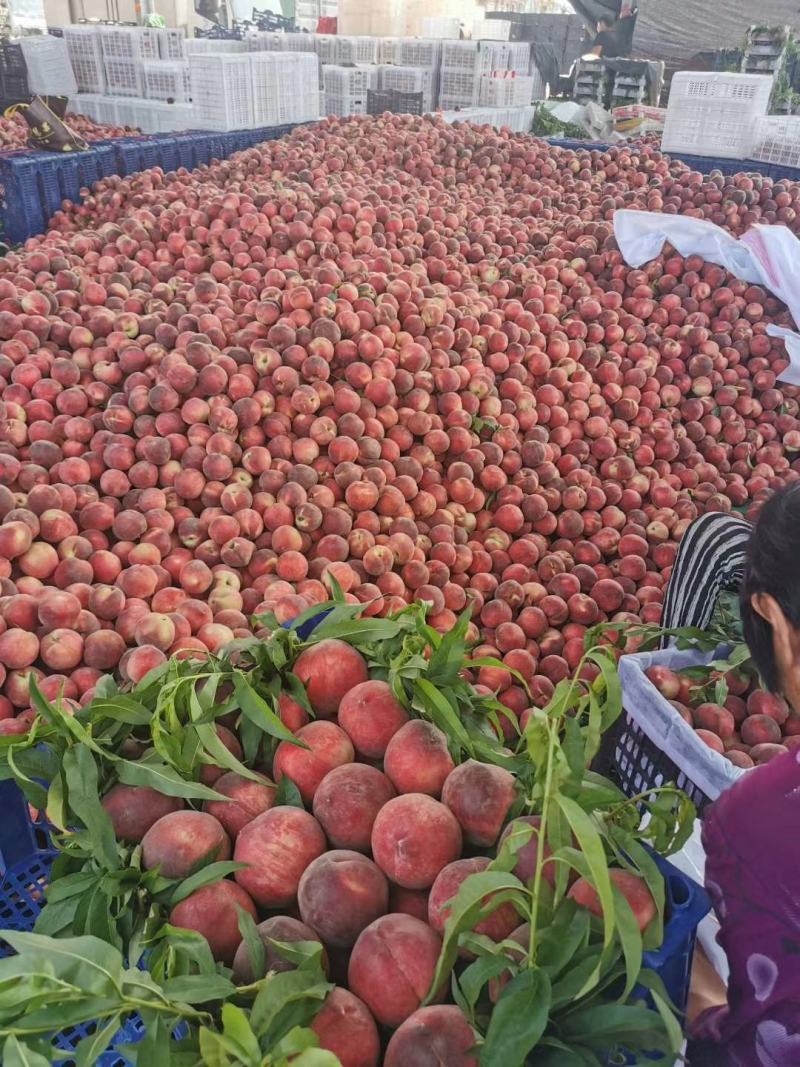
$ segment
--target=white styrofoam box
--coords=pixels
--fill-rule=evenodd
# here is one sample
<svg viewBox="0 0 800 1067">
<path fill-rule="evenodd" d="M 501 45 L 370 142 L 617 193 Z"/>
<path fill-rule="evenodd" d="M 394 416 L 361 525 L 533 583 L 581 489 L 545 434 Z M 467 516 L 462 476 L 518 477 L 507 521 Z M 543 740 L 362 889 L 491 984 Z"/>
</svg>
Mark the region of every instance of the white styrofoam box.
<svg viewBox="0 0 800 1067">
<path fill-rule="evenodd" d="M 22 52 L 27 70 L 28 85 L 32 93 L 43 95 L 60 95 L 69 96 L 77 93 L 78 86 L 70 61 L 67 45 L 65 39 L 46 35 L 20 37 L 18 42 Z"/>
<path fill-rule="evenodd" d="M 85 116 L 95 121 L 100 121 L 98 115 L 99 101 L 103 99 L 99 94 L 93 94 L 83 93 L 77 95 L 70 100 L 70 105 L 69 110 L 74 113 Z"/>
<path fill-rule="evenodd" d="M 800 167 L 800 116 L 768 116 L 760 119 L 756 125 L 755 145 L 751 158 L 764 162 L 785 166 Z"/>
<path fill-rule="evenodd" d="M 463 70 L 449 70 L 441 69 L 439 77 L 439 105 L 442 109 L 447 110 L 472 106 L 477 102 L 479 89 L 479 81 L 474 72 Z"/>
<path fill-rule="evenodd" d="M 186 57 L 186 36 L 183 30 L 177 29 L 157 29 L 158 37 L 159 58 L 163 60 L 184 60 Z"/>
<path fill-rule="evenodd" d="M 479 104 L 495 107 L 503 108 L 523 106 L 530 103 L 533 98 L 534 81 L 533 77 L 516 75 L 509 77 L 490 75 L 483 75 L 480 80 L 479 91 Z"/>
<path fill-rule="evenodd" d="M 358 63 L 375 63 L 377 58 L 377 46 L 378 38 L 361 36 L 337 36 L 337 43 L 336 58 L 337 64 Z"/>
<path fill-rule="evenodd" d="M 438 17 L 423 17 L 421 24 L 422 36 L 427 38 L 448 39 L 458 39 L 460 36 L 460 21 L 458 18 Z"/>
<path fill-rule="evenodd" d="M 247 42 L 242 40 L 232 40 L 201 38 L 187 38 L 185 45 L 187 55 L 196 54 L 227 54 L 244 52 L 248 50 Z"/>
<path fill-rule="evenodd" d="M 437 68 L 440 64 L 442 45 L 441 40 L 430 40 L 410 38 L 400 38 L 398 42 L 396 64 L 411 67 L 422 67 Z"/>
<path fill-rule="evenodd" d="M 159 59 L 158 30 L 144 27 L 100 26 L 98 30 L 103 55 L 105 59 L 123 59 L 141 61 L 147 59 Z"/>
<path fill-rule="evenodd" d="M 679 151 L 724 158 L 747 158 L 753 150 L 757 123 L 766 115 L 773 84 L 772 76 L 718 73 L 679 72 L 673 76 L 662 141 L 663 151 Z"/>
<path fill-rule="evenodd" d="M 511 21 L 506 19 L 492 19 L 480 18 L 475 20 L 473 24 L 472 35 L 472 40 L 485 40 L 508 41 L 510 37 L 511 27 Z"/>
<path fill-rule="evenodd" d="M 251 58 L 250 54 L 190 54 L 190 71 L 196 128 L 223 132 L 253 127 L 253 92 Z"/>
<path fill-rule="evenodd" d="M 407 93 L 423 93 L 423 110 L 430 111 L 433 105 L 434 71 L 429 68 L 387 65 L 378 67 L 378 88 L 384 90 L 391 90 Z"/>
<path fill-rule="evenodd" d="M 95 27 L 83 26 L 70 26 L 64 28 L 63 38 L 66 42 L 68 54 L 79 92 L 93 94 L 102 94 L 105 90 L 105 75 L 100 40 Z"/>
<path fill-rule="evenodd" d="M 517 73 L 526 75 L 529 71 L 531 46 L 529 42 L 482 41 L 479 45 L 479 67 L 481 74 L 501 70 L 516 71 Z"/>
<path fill-rule="evenodd" d="M 109 95 L 117 96 L 144 97 L 142 64 L 136 60 L 105 56 L 104 65 L 107 91 Z"/>
<path fill-rule="evenodd" d="M 462 71 L 473 73 L 477 70 L 479 61 L 478 52 L 478 43 L 474 41 L 443 41 L 442 45 L 441 60 L 441 70 Z"/>
<path fill-rule="evenodd" d="M 142 63 L 144 93 L 145 97 L 152 100 L 187 102 L 191 97 L 191 86 L 188 61 L 153 60 Z"/>
</svg>

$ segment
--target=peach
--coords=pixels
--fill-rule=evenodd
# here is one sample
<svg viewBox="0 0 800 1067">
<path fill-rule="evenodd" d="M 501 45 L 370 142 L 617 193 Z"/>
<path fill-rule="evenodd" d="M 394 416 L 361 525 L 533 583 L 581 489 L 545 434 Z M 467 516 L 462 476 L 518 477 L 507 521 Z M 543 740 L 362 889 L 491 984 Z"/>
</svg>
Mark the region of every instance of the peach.
<svg viewBox="0 0 800 1067">
<path fill-rule="evenodd" d="M 295 733 L 309 722 L 309 716 L 306 710 L 285 691 L 281 691 L 278 697 L 278 713 L 282 723 L 291 731 Z"/>
<path fill-rule="evenodd" d="M 698 738 L 708 747 L 721 754 L 725 751 L 725 745 L 721 738 L 710 731 L 703 729 L 696 729 L 695 732 Z"/>
<path fill-rule="evenodd" d="M 380 1061 L 380 1039 L 375 1022 L 369 1010 L 362 1000 L 346 989 L 336 985 L 329 993 L 321 1009 L 310 1025 L 319 1040 L 319 1048 L 335 1054 L 342 1067 L 377 1067 Z"/>
<path fill-rule="evenodd" d="M 341 700 L 345 694 L 368 678 L 366 662 L 359 652 L 344 642 L 336 639 L 326 639 L 304 650 L 299 656 L 293 667 L 293 672 L 305 686 L 312 709 L 322 718 L 331 718 L 337 713 Z"/>
<path fill-rule="evenodd" d="M 418 1009 L 401 1024 L 389 1041 L 383 1061 L 383 1067 L 428 1067 L 432 1064 L 440 1064 L 449 1067 L 478 1067 L 478 1057 L 474 1052 L 476 1041 L 475 1035 L 461 1009 L 454 1005 L 436 1005 Z"/>
<path fill-rule="evenodd" d="M 116 667 L 125 651 L 125 642 L 119 634 L 111 630 L 99 630 L 89 634 L 84 638 L 83 659 L 87 666 L 101 670 L 110 670 Z"/>
<path fill-rule="evenodd" d="M 730 712 L 720 705 L 713 703 L 703 703 L 695 709 L 693 717 L 694 722 L 697 727 L 710 731 L 725 740 L 734 736 L 736 724 L 734 717 Z"/>
<path fill-rule="evenodd" d="M 742 724 L 740 728 L 741 737 L 744 744 L 754 746 L 764 743 L 779 744 L 781 740 L 781 730 L 777 722 L 773 717 L 763 714 L 749 716 Z"/>
<path fill-rule="evenodd" d="M 229 800 L 206 800 L 203 805 L 203 810 L 216 818 L 231 838 L 235 840 L 242 828 L 259 815 L 268 810 L 273 806 L 277 789 L 264 777 L 262 783 L 245 778 L 235 772 L 227 772 L 220 777 L 213 783 L 214 791 L 230 798 Z"/>
<path fill-rule="evenodd" d="M 40 624 L 48 630 L 54 630 L 58 628 L 73 629 L 78 621 L 82 606 L 78 598 L 68 592 L 52 590 L 46 593 L 38 603 L 38 616 Z"/>
<path fill-rule="evenodd" d="M 383 873 L 374 862 L 361 854 L 350 850 L 332 850 L 317 858 L 307 867 L 300 880 L 297 894 L 301 918 L 318 933 L 324 944 L 339 948 L 349 948 L 354 944 L 362 930 L 378 917 L 386 913 L 388 906 L 388 883 Z"/>
<path fill-rule="evenodd" d="M 399 793 L 423 793 L 439 798 L 445 781 L 455 766 L 447 747 L 447 736 L 433 724 L 417 718 L 401 727 L 388 743 L 384 757 L 384 771 Z"/>
<path fill-rule="evenodd" d="M 535 874 L 538 851 L 540 816 L 519 816 L 511 821 L 504 830 L 500 838 L 500 845 L 517 830 L 521 831 L 527 825 L 535 829 L 521 846 L 515 851 L 516 861 L 513 871 L 516 877 L 526 884 L 530 883 Z M 545 859 L 542 870 L 542 876 L 551 886 L 555 886 L 556 866 L 554 862 L 546 862 L 546 858 L 552 855 L 552 850 L 547 842 L 543 844 L 543 855 Z M 517 840 L 522 840 L 521 835 Z"/>
<path fill-rule="evenodd" d="M 117 782 L 102 799 L 102 805 L 109 815 L 116 837 L 120 840 L 136 843 L 140 842 L 149 829 L 164 815 L 181 810 L 184 805 L 181 799 L 167 796 L 149 787 L 128 785 Z"/>
<path fill-rule="evenodd" d="M 785 745 L 774 743 L 761 743 L 753 746 L 750 751 L 751 759 L 758 765 L 768 762 L 776 757 L 784 754 L 789 750 Z"/>
<path fill-rule="evenodd" d="M 238 862 L 248 863 L 248 867 L 235 872 L 236 881 L 248 892 L 259 906 L 265 908 L 279 908 L 290 904 L 295 898 L 300 880 L 306 868 L 325 851 L 326 843 L 322 829 L 314 817 L 301 809 L 288 806 L 276 806 L 258 816 L 243 827 L 236 840 L 233 858 Z"/>
<path fill-rule="evenodd" d="M 351 953 L 348 969 L 348 984 L 351 991 L 363 1000 L 377 1021 L 384 1026 L 397 1027 L 419 1008 L 430 992 L 441 947 L 441 939 L 426 923 L 407 915 L 393 913 L 378 918 L 361 933 Z M 436 999 L 441 999 L 445 991 L 444 987 L 437 992 Z"/>
<path fill-rule="evenodd" d="M 45 634 L 40 643 L 40 654 L 41 658 L 47 666 L 57 671 L 70 670 L 78 666 L 82 659 L 84 644 L 82 636 L 71 629 L 58 628 Z"/>
<path fill-rule="evenodd" d="M 162 816 L 147 830 L 142 839 L 142 862 L 146 870 L 157 868 L 162 876 L 173 879 L 181 879 L 212 862 L 229 859 L 231 854 L 230 841 L 221 824 L 212 816 L 206 813 L 194 811 L 175 811 Z"/>
<path fill-rule="evenodd" d="M 736 767 L 747 769 L 754 767 L 755 763 L 753 759 L 748 753 L 737 750 L 729 750 L 724 753 L 725 758 Z"/>
<path fill-rule="evenodd" d="M 313 799 L 313 812 L 334 847 L 368 853 L 371 846 L 371 835 L 374 822 L 381 808 L 397 794 L 387 776 L 370 765 L 354 763 L 340 766 L 328 772 L 317 787 Z"/>
<path fill-rule="evenodd" d="M 781 697 L 763 690 L 754 690 L 747 699 L 747 712 L 749 716 L 764 715 L 771 717 L 780 725 L 784 724 L 789 714 L 789 707 Z"/>
<path fill-rule="evenodd" d="M 301 728 L 295 735 L 307 748 L 301 747 L 289 741 L 281 741 L 276 750 L 273 763 L 273 774 L 277 783 L 287 776 L 297 787 L 305 804 L 311 804 L 317 789 L 325 776 L 334 768 L 352 762 L 354 758 L 354 749 L 347 734 L 334 723 L 318 719 Z"/>
<path fill-rule="evenodd" d="M 425 890 L 414 890 L 391 884 L 389 898 L 389 912 L 407 914 L 428 922 L 428 906 L 429 892 Z"/>
<path fill-rule="evenodd" d="M 424 794 L 405 794 L 389 801 L 378 813 L 373 826 L 371 838 L 373 856 L 377 864 L 392 881 L 408 889 L 425 889 L 431 886 L 441 869 L 461 855 L 462 837 L 457 820 L 445 805 Z"/>
<path fill-rule="evenodd" d="M 370 680 L 355 686 L 345 694 L 339 705 L 338 722 L 349 736 L 356 750 L 362 757 L 381 760 L 391 739 L 409 719 L 408 713 L 396 699 L 388 683 L 378 680 Z"/>
<path fill-rule="evenodd" d="M 514 777 L 506 769 L 469 760 L 452 770 L 445 783 L 442 792 L 442 801 L 455 815 L 464 833 L 466 840 L 478 846 L 487 847 L 493 845 L 497 840 L 508 812 L 515 798 Z"/>
<path fill-rule="evenodd" d="M 28 667 L 34 663 L 39 653 L 39 642 L 35 634 L 13 627 L 0 634 L 0 663 L 9 670 L 18 670 Z"/>
<path fill-rule="evenodd" d="M 488 868 L 490 860 L 484 856 L 457 860 L 449 864 L 440 871 L 430 890 L 428 909 L 428 921 L 432 928 L 442 935 L 451 911 L 451 903 L 458 893 L 463 882 L 472 875 L 484 871 Z M 519 924 L 519 916 L 510 901 L 502 904 L 488 916 L 473 927 L 475 933 L 484 935 L 497 942 L 504 940 Z"/>
<path fill-rule="evenodd" d="M 236 952 L 233 963 L 233 980 L 240 984 L 247 984 L 254 981 L 270 971 L 279 973 L 296 969 L 296 964 L 282 956 L 279 948 L 275 943 L 309 942 L 320 941 L 315 931 L 297 919 L 287 916 L 279 915 L 270 918 L 259 924 L 256 929 L 264 947 L 264 974 L 256 976 L 253 970 L 253 965 L 249 955 L 246 943 L 242 942 Z"/>
<path fill-rule="evenodd" d="M 225 879 L 199 888 L 172 908 L 169 919 L 173 926 L 194 931 L 201 934 L 208 942 L 213 956 L 217 960 L 231 965 L 242 940 L 239 928 L 239 907 L 255 918 L 257 914 L 255 906 L 248 893 L 233 881 Z"/>
<path fill-rule="evenodd" d="M 680 692 L 680 680 L 675 673 L 668 668 L 663 666 L 652 666 L 645 671 L 645 675 L 656 687 L 663 696 L 670 700 L 676 700 Z"/>
<path fill-rule="evenodd" d="M 608 872 L 611 882 L 624 896 L 631 908 L 640 931 L 644 931 L 656 915 L 656 904 L 644 879 L 635 873 L 620 869 L 613 869 Z M 598 917 L 602 916 L 602 909 L 596 889 L 586 878 L 579 878 L 569 891 L 568 896 L 581 906 L 587 908 L 590 912 Z"/>
</svg>

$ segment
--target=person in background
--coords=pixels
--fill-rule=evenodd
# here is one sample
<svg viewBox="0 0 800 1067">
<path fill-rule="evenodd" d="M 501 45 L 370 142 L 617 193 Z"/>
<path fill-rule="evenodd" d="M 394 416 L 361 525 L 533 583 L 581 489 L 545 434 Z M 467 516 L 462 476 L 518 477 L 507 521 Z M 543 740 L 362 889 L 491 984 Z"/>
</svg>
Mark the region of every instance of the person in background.
<svg viewBox="0 0 800 1067">
<path fill-rule="evenodd" d="M 800 1067 L 800 847 L 800 749 L 794 749 L 747 773 L 703 812 L 703 844 L 706 854 L 706 885 L 720 923 L 718 940 L 728 959 L 731 973 L 727 989 L 700 950 L 696 954 L 687 1020 L 693 1040 L 690 1050 L 691 1067 Z M 671 626 L 707 624 L 718 591 L 740 580 L 740 605 L 745 639 L 766 687 L 784 696 L 796 716 L 800 716 L 800 484 L 795 483 L 777 492 L 765 503 L 754 526 L 734 516 L 710 514 L 691 525 L 679 550 L 665 601 L 664 622 Z"/>
<path fill-rule="evenodd" d="M 614 58 L 622 55 L 617 30 L 618 24 L 609 16 L 604 16 L 597 22 L 597 33 L 592 45 L 591 54 L 603 58 Z"/>
</svg>

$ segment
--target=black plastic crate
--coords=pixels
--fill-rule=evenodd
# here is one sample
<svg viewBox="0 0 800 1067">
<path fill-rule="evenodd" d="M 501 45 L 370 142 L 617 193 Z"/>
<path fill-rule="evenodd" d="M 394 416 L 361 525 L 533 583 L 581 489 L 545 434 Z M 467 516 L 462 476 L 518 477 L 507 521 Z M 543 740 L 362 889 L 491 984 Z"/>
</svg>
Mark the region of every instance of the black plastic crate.
<svg viewBox="0 0 800 1067">
<path fill-rule="evenodd" d="M 394 90 L 367 90 L 367 114 L 372 115 L 379 115 L 385 112 L 416 115 L 424 115 L 423 98 L 423 92 L 411 93 Z"/>
<path fill-rule="evenodd" d="M 16 102 L 29 99 L 30 95 L 28 84 L 27 69 L 21 47 L 17 42 L 1 41 L 0 46 L 0 95 L 5 100 Z"/>
</svg>

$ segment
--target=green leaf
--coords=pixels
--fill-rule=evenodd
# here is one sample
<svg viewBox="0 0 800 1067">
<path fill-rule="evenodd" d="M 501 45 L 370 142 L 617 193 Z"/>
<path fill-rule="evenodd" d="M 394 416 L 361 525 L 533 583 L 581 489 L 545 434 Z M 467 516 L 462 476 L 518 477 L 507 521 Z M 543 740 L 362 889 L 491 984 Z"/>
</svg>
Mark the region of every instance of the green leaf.
<svg viewBox="0 0 800 1067">
<path fill-rule="evenodd" d="M 304 804 L 298 788 L 288 776 L 284 775 L 278 784 L 275 797 L 274 806 L 292 806 L 304 809 Z"/>
<path fill-rule="evenodd" d="M 190 1004 L 205 1003 L 209 1001 L 223 1000 L 234 995 L 236 988 L 230 980 L 220 975 L 183 975 L 168 979 L 163 984 L 163 992 L 165 996 L 172 1000 Z"/>
<path fill-rule="evenodd" d="M 106 1051 L 120 1027 L 122 1018 L 122 1013 L 113 1015 L 93 1032 L 78 1043 L 75 1053 L 75 1067 L 95 1067 L 99 1060 L 102 1053 Z"/>
<path fill-rule="evenodd" d="M 316 1015 L 332 986 L 324 977 L 320 968 L 313 972 L 298 970 L 270 974 L 263 982 L 251 1009 L 250 1025 L 259 1039 L 275 1043 L 280 1040 L 296 1026 L 306 1026 Z"/>
<path fill-rule="evenodd" d="M 201 783 L 186 780 L 172 767 L 155 759 L 143 759 L 136 761 L 120 760 L 116 765 L 120 783 L 131 785 L 147 786 L 169 796 L 193 800 L 223 800 L 228 799 Z"/>
<path fill-rule="evenodd" d="M 494 1007 L 486 1034 L 485 1042 L 480 1051 L 480 1067 L 507 1067 L 525 1062 L 528 1055 L 542 1036 L 548 1023 L 551 991 L 548 977 L 540 967 L 522 970 L 506 986 Z"/>
<path fill-rule="evenodd" d="M 243 715 L 265 733 L 283 740 L 287 740 L 296 743 L 297 739 L 284 725 L 278 716 L 269 705 L 255 690 L 242 672 L 238 671 L 233 673 L 234 690 L 237 701 Z"/>
<path fill-rule="evenodd" d="M 152 718 L 152 710 L 128 694 L 118 694 L 111 698 L 102 699 L 97 697 L 88 705 L 89 711 L 94 718 L 106 718 L 132 726 L 148 726 Z"/>
<path fill-rule="evenodd" d="M 457 894 L 450 905 L 450 912 L 445 925 L 443 943 L 435 974 L 425 1004 L 431 1001 L 451 971 L 458 954 L 458 938 L 461 931 L 472 930 L 479 920 L 509 899 L 515 904 L 522 915 L 526 913 L 528 895 L 521 881 L 508 872 L 490 870 L 468 876 L 462 883 Z"/>
<path fill-rule="evenodd" d="M 4 1067 L 50 1067 L 52 1061 L 47 1057 L 35 1052 L 18 1041 L 17 1037 L 11 1034 L 6 1040 L 3 1046 L 2 1063 Z"/>
<path fill-rule="evenodd" d="M 197 871 L 179 883 L 169 897 L 169 904 L 171 908 L 201 888 L 219 881 L 238 870 L 245 868 L 249 864 L 233 861 L 218 861 L 208 865 Z"/>
<path fill-rule="evenodd" d="M 225 770 L 234 772 L 247 779 L 258 782 L 263 782 L 263 777 L 243 764 L 225 745 L 219 736 L 215 727 L 209 724 L 194 722 L 191 728 L 197 735 L 206 754 L 210 756 L 212 765 L 224 768 Z"/>
<path fill-rule="evenodd" d="M 34 968 L 42 964 L 56 976 L 66 980 L 79 979 L 80 987 L 87 992 L 104 995 L 120 991 L 124 970 L 121 954 L 116 948 L 94 937 L 89 936 L 72 938 L 56 939 L 41 935 L 19 931 L 3 930 L 3 937 L 18 954 L 25 953 L 30 966 Z M 8 960 L 0 960 L 0 981 Z"/>
<path fill-rule="evenodd" d="M 222 1007 L 222 1015 L 223 1033 L 241 1049 L 246 1062 L 256 1064 L 261 1062 L 261 1052 L 258 1041 L 243 1010 L 229 1002 Z"/>
<path fill-rule="evenodd" d="M 96 857 L 108 869 L 117 869 L 119 865 L 119 852 L 110 817 L 101 804 L 99 798 L 100 789 L 97 765 L 90 751 L 80 744 L 67 749 L 63 757 L 63 771 L 66 783 L 69 806 L 86 828 Z"/>
<path fill-rule="evenodd" d="M 242 908 L 237 906 L 238 916 L 238 926 L 247 952 L 252 973 L 257 981 L 263 978 L 266 972 L 266 957 L 265 948 L 260 936 L 256 923 L 252 916 Z"/>
<path fill-rule="evenodd" d="M 430 682 L 424 678 L 418 678 L 414 683 L 414 692 L 420 707 L 435 724 L 450 738 L 457 742 L 461 748 L 471 753 L 472 749 L 469 736 L 454 708 L 444 695 Z"/>
<path fill-rule="evenodd" d="M 332 1052 L 318 1048 L 308 1048 L 292 1059 L 292 1067 L 341 1067 L 341 1062 L 337 1056 Z"/>
</svg>

